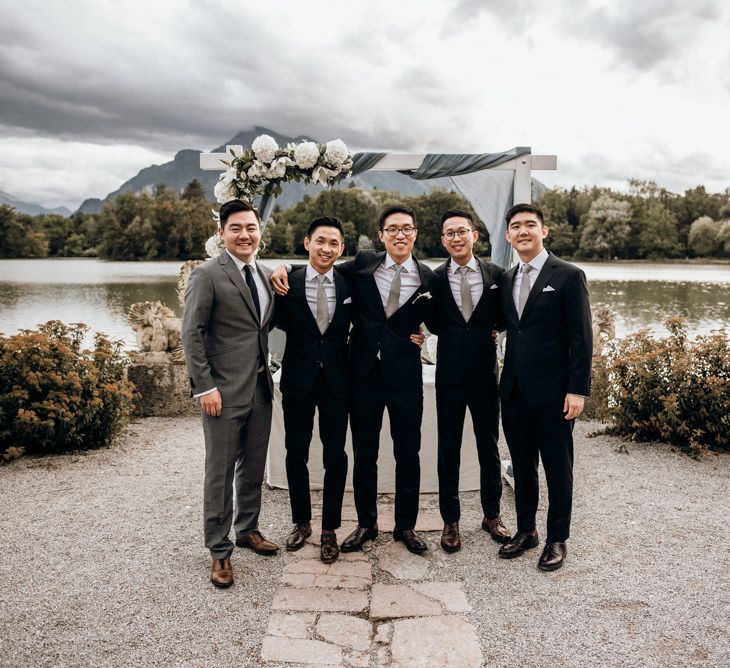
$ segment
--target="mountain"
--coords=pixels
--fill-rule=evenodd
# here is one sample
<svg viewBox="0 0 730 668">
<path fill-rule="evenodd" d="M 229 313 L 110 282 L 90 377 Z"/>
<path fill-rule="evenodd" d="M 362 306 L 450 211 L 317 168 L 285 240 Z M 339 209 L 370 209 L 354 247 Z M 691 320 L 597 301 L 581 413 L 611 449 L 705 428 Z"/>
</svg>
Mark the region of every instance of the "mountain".
<svg viewBox="0 0 730 668">
<path fill-rule="evenodd" d="M 30 215 L 57 214 L 67 217 L 71 215 L 72 211 L 65 207 L 58 207 L 50 209 L 34 203 L 23 201 L 7 193 L 0 191 L 0 205 L 6 204 L 15 208 L 18 212 Z"/>
<path fill-rule="evenodd" d="M 105 197 L 103 201 L 98 199 L 86 199 L 78 209 L 85 213 L 94 213 L 100 211 L 103 202 L 114 198 L 120 193 L 129 191 L 140 192 L 152 192 L 156 185 L 164 184 L 179 192 L 193 179 L 197 179 L 209 197 L 213 200 L 213 189 L 220 173 L 215 171 L 202 171 L 199 166 L 200 150 L 184 149 L 177 153 L 172 161 L 161 165 L 153 165 L 143 169 L 135 176 L 121 185 L 118 189 Z M 449 179 L 433 179 L 425 181 L 418 181 L 397 172 L 380 172 L 370 171 L 339 183 L 336 188 L 347 188 L 352 182 L 358 187 L 398 192 L 407 196 L 417 196 L 431 191 L 436 187 L 455 190 Z M 226 145 L 235 145 L 250 146 L 255 138 L 263 133 L 273 137 L 280 146 L 304 140 L 318 141 L 306 136 L 291 137 L 285 136 L 264 127 L 255 126 L 253 130 L 240 132 L 221 146 L 211 152 L 224 153 Z M 314 196 L 321 190 L 321 186 L 292 182 L 284 184 L 282 193 L 277 199 L 277 203 L 283 210 L 302 200 L 305 194 Z M 533 179 L 533 195 L 536 183 Z"/>
</svg>

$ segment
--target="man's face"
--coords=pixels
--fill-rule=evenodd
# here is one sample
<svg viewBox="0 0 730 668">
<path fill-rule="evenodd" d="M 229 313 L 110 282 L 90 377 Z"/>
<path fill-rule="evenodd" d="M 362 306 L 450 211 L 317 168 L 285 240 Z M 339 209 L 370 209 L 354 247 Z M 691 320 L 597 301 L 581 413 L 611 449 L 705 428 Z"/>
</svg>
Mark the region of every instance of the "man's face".
<svg viewBox="0 0 730 668">
<path fill-rule="evenodd" d="M 464 266 L 472 259 L 474 242 L 478 239 L 478 232 L 472 229 L 469 220 L 463 217 L 455 216 L 449 218 L 443 223 L 441 240 L 443 245 L 454 260 L 459 264 Z"/>
<path fill-rule="evenodd" d="M 512 217 L 508 224 L 506 235 L 507 240 L 517 252 L 523 261 L 528 262 L 543 250 L 543 241 L 546 237 L 548 233 L 548 228 L 542 224 L 536 214 L 529 212 L 519 212 Z"/>
<path fill-rule="evenodd" d="M 316 228 L 312 231 L 311 237 L 305 237 L 304 242 L 304 246 L 309 254 L 309 261 L 311 265 L 318 273 L 323 274 L 328 271 L 342 254 L 344 250 L 344 243 L 341 233 L 337 228 L 323 225 Z"/>
<path fill-rule="evenodd" d="M 406 213 L 399 212 L 389 215 L 384 222 L 383 229 L 378 232 L 380 240 L 384 243 L 388 255 L 398 264 L 400 264 L 407 259 L 412 252 L 417 233 L 412 217 Z"/>
<path fill-rule="evenodd" d="M 258 248 L 261 236 L 261 232 L 258 220 L 253 211 L 238 211 L 229 216 L 223 229 L 218 231 L 225 244 L 226 249 L 233 255 L 245 263 L 251 263 Z"/>
</svg>

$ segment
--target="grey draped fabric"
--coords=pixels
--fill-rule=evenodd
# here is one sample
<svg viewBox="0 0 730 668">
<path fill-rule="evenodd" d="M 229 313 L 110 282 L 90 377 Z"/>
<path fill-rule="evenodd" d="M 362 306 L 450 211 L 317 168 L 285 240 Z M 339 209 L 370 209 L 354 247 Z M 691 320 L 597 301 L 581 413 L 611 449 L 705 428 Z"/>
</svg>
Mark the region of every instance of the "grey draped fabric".
<svg viewBox="0 0 730 668">
<path fill-rule="evenodd" d="M 355 153 L 353 157 L 352 176 L 355 176 L 370 169 L 375 166 L 386 153 L 365 152 Z"/>
<path fill-rule="evenodd" d="M 405 170 L 401 172 L 415 179 L 421 180 L 442 177 L 450 177 L 467 174 L 495 167 L 508 161 L 531 152 L 530 147 L 516 147 L 507 151 L 487 154 L 427 154 L 419 168 L 415 170 Z"/>
<path fill-rule="evenodd" d="M 262 232 L 274 207 L 276 198 L 272 193 L 274 182 L 269 181 L 266 185 L 258 205 L 259 217 L 260 215 Z"/>
</svg>

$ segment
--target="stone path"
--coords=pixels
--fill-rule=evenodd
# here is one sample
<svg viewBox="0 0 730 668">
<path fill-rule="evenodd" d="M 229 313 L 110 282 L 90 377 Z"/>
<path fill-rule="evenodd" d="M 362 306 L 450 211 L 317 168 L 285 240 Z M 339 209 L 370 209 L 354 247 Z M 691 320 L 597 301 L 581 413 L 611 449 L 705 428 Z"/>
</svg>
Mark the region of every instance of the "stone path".
<svg viewBox="0 0 730 668">
<path fill-rule="evenodd" d="M 286 553 L 281 586 L 274 594 L 268 632 L 262 643 L 261 660 L 264 665 L 383 667 L 445 666 L 475 668 L 484 664 L 477 633 L 469 618 L 471 608 L 462 582 L 436 582 L 428 579 L 432 569 L 433 547 L 424 555 L 412 555 L 402 544 L 393 542 L 389 533 L 367 544 L 363 552 L 344 554 L 333 564 L 327 565 L 319 561 L 319 518 L 315 518 L 310 543 L 297 552 Z M 421 508 L 417 529 L 422 532 L 441 531 L 442 525 L 437 509 L 432 507 Z M 337 535 L 340 542 L 355 526 L 354 508 L 348 494 L 343 511 L 343 523 Z M 393 525 L 392 503 L 379 508 L 379 526 L 390 531 Z"/>
</svg>

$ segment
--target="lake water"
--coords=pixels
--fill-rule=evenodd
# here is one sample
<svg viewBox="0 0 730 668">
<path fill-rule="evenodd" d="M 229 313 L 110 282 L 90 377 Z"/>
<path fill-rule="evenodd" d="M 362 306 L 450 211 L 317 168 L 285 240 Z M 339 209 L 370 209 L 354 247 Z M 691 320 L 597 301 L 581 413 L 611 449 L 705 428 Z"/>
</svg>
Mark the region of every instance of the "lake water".
<svg viewBox="0 0 730 668">
<path fill-rule="evenodd" d="M 127 310 L 134 302 L 159 300 L 181 315 L 175 284 L 181 262 L 108 262 L 95 259 L 69 259 L 0 260 L 0 332 L 11 334 L 22 328 L 33 328 L 38 324 L 53 319 L 65 322 L 85 322 L 95 330 L 123 340 L 130 349 L 136 348 L 135 337 L 127 322 Z M 668 316 L 680 316 L 686 319 L 691 335 L 706 334 L 714 329 L 725 328 L 730 322 L 730 265 L 695 265 L 624 263 L 581 263 L 588 278 L 592 305 L 608 305 L 616 316 L 617 336 L 623 336 L 649 326 L 658 334 L 666 332 L 661 324 Z M 263 260 L 266 265 L 277 266 L 281 260 Z M 272 349 L 280 345 L 280 338 L 276 336 Z M 434 268 L 440 261 L 428 262 Z"/>
</svg>

